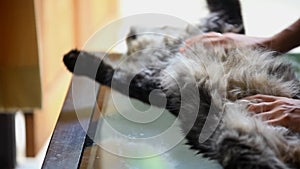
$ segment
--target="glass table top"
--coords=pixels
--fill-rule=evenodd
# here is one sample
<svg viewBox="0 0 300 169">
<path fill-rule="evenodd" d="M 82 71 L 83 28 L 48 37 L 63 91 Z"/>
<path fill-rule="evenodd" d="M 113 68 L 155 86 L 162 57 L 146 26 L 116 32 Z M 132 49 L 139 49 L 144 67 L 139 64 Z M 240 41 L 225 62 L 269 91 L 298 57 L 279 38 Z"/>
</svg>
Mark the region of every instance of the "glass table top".
<svg viewBox="0 0 300 169">
<path fill-rule="evenodd" d="M 110 169 L 144 169 L 148 168 L 161 169 L 180 169 L 184 168 L 195 169 L 216 169 L 223 168 L 216 162 L 200 156 L 187 145 L 179 126 L 180 122 L 171 114 L 166 110 L 150 106 L 134 99 L 131 99 L 107 87 L 100 86 L 93 81 L 86 78 L 78 77 L 74 77 L 69 90 L 57 124 L 50 143 L 42 168 L 53 168 Z M 292 54 L 285 58 L 292 60 L 292 64 L 296 71 L 296 76 L 300 78 L 300 54 Z M 74 83 L 79 85 L 74 87 Z"/>
<path fill-rule="evenodd" d="M 170 113 L 166 110 L 150 106 L 134 99 L 128 99 L 131 105 L 127 104 L 128 97 L 106 87 L 105 91 L 100 89 L 100 92 L 104 92 L 101 109 L 97 125 L 94 126 L 93 144 L 85 148 L 84 155 L 80 168 L 123 169 L 144 169 L 148 168 L 163 169 L 180 169 L 184 168 L 195 169 L 203 168 L 208 169 L 217 169 L 221 168 L 217 162 L 209 160 L 197 154 L 186 145 L 186 141 L 183 136 L 179 124 L 180 122 Z"/>
</svg>

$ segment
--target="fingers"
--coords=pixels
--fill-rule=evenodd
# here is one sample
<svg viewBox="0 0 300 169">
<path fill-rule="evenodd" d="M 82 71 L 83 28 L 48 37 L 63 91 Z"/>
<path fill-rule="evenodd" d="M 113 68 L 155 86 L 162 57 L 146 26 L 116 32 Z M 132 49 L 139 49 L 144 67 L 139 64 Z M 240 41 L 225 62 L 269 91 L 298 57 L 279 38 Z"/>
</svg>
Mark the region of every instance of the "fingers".
<svg viewBox="0 0 300 169">
<path fill-rule="evenodd" d="M 268 95 L 259 94 L 251 96 L 250 96 L 243 99 L 250 100 L 261 100 L 267 102 L 273 102 L 277 100 L 279 98 L 281 97 L 279 97 Z"/>
<path fill-rule="evenodd" d="M 248 110 L 254 112 L 258 113 L 270 111 L 271 110 L 277 106 L 277 103 L 275 102 L 260 102 L 262 103 L 251 104 L 248 106 Z"/>
<path fill-rule="evenodd" d="M 187 48 L 193 44 L 200 42 L 205 46 L 213 46 L 219 44 L 226 44 L 227 42 L 226 38 L 220 33 L 214 32 L 210 32 L 191 38 L 186 40 L 185 43 L 185 47 L 183 47 L 179 48 L 179 52 L 185 52 L 186 48 Z"/>
<path fill-rule="evenodd" d="M 185 53 L 185 47 L 180 47 L 179 50 L 179 52 L 183 53 L 184 51 Z"/>
<path fill-rule="evenodd" d="M 268 112 L 272 110 L 279 111 L 282 109 L 288 108 L 289 106 L 293 105 L 294 102 L 291 101 L 294 101 L 288 98 L 274 96 L 258 94 L 259 95 L 250 96 L 244 99 L 252 101 L 254 100 L 256 101 L 260 100 L 259 101 L 258 103 L 253 103 L 248 106 L 248 110 L 257 113 Z"/>
<path fill-rule="evenodd" d="M 267 123 L 274 126 L 280 126 L 289 127 L 288 122 L 289 120 L 288 119 L 289 115 L 286 113 L 285 113 L 280 116 L 276 118 L 268 120 L 265 122 Z"/>
<path fill-rule="evenodd" d="M 294 99 L 283 97 L 272 96 L 259 94 L 260 95 L 256 95 L 245 98 L 246 99 L 251 101 L 255 100 L 259 100 L 261 102 L 251 104 L 248 106 L 248 110 L 257 113 L 254 117 L 260 118 L 270 125 L 279 126 L 283 126 L 296 131 L 299 132 L 300 130 L 300 101 Z"/>
<path fill-rule="evenodd" d="M 280 106 L 265 112 L 257 114 L 256 116 L 255 114 L 255 117 L 259 117 L 264 120 L 266 120 L 277 119 L 283 115 L 290 113 L 293 111 L 293 108 L 289 106 L 286 106 L 282 105 L 284 106 Z"/>
<path fill-rule="evenodd" d="M 202 40 L 202 43 L 205 45 L 213 45 L 211 46 L 218 45 L 222 45 L 228 43 L 229 43 L 228 40 L 222 37 L 210 37 L 212 38 L 207 38 Z"/>
<path fill-rule="evenodd" d="M 276 117 L 268 120 L 265 122 L 267 123 L 274 126 L 283 126 L 288 128 L 296 132 L 300 132 L 300 112 L 299 108 L 295 107 L 294 107 L 288 111 L 283 113 Z"/>
<path fill-rule="evenodd" d="M 197 42 L 202 41 L 206 39 L 207 40 L 211 38 L 212 39 L 216 40 L 223 36 L 221 33 L 214 32 L 211 32 L 207 33 L 197 36 L 193 38 L 188 39 L 184 42 L 188 45 L 190 45 Z"/>
<path fill-rule="evenodd" d="M 258 113 L 265 112 L 272 110 L 276 108 L 285 108 L 287 106 L 292 105 L 288 103 L 281 100 L 274 100 L 276 101 L 268 102 L 263 102 L 250 104 L 248 107 L 248 110 L 254 112 Z"/>
<path fill-rule="evenodd" d="M 268 41 L 268 38 L 260 38 L 242 35 L 234 33 L 225 33 L 223 34 L 215 32 L 210 32 L 194 37 L 190 38 L 185 41 L 187 47 L 195 43 L 200 42 L 201 42 L 208 47 L 217 45 L 221 45 L 221 47 L 228 48 L 242 47 L 249 46 L 260 46 L 260 45 L 265 43 L 265 41 Z M 185 47 L 184 47 L 180 50 L 183 51 L 185 50 Z"/>
</svg>

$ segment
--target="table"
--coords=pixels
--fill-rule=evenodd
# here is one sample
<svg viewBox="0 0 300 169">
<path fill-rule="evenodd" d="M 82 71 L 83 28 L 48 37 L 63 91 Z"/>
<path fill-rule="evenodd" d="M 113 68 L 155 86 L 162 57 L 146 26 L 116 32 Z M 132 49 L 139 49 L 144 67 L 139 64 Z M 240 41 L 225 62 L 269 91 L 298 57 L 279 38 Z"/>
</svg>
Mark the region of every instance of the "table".
<svg viewBox="0 0 300 169">
<path fill-rule="evenodd" d="M 158 118 L 148 124 L 146 123 L 133 123 L 118 113 L 118 111 L 133 112 L 132 116 L 139 111 L 149 110 L 149 106 L 134 99 L 129 99 L 134 107 L 128 108 L 126 106 L 116 108 L 116 103 L 126 99 L 128 97 L 103 86 L 95 86 L 96 93 L 94 100 L 97 104 L 90 102 L 94 99 L 89 96 L 85 89 L 95 82 L 83 77 L 73 77 L 68 93 L 57 124 L 49 145 L 42 168 L 47 169 L 66 168 L 71 169 L 79 168 L 83 169 L 90 168 L 99 168 L 103 169 L 110 168 L 120 169 L 127 168 L 175 168 L 182 168 L 199 169 L 199 165 L 210 169 L 221 168 L 216 162 L 210 161 L 198 155 L 196 156 L 194 151 L 189 150 L 189 146 L 185 145 L 185 140 L 182 140 L 181 133 L 177 123 L 170 134 L 149 143 L 137 140 L 143 138 L 149 138 L 158 134 L 176 122 L 174 117 L 165 110 L 156 108 L 152 111 L 156 111 L 163 110 Z M 122 139 L 110 130 L 111 125 L 116 130 L 126 137 Z M 178 139 L 178 144 L 171 147 L 166 148 L 169 142 Z M 84 98 L 85 102 L 79 101 L 76 104 L 74 94 Z M 75 92 L 74 83 L 80 83 L 82 90 Z M 76 112 L 76 108 L 79 108 L 78 103 L 84 105 L 81 112 Z M 113 95 L 118 99 L 114 101 L 112 98 Z M 157 155 L 156 154 L 162 152 L 160 150 L 167 152 Z M 123 151 L 117 156 L 118 151 Z"/>
<path fill-rule="evenodd" d="M 214 161 L 210 161 L 198 155 L 187 146 L 184 139 L 181 139 L 182 136 L 175 117 L 165 110 L 158 108 L 149 113 L 161 112 L 157 118 L 148 123 L 143 123 L 144 112 L 150 110 L 150 106 L 133 99 L 129 99 L 131 106 L 124 101 L 129 98 L 104 86 L 100 86 L 88 78 L 74 76 L 67 95 L 55 130 L 52 137 L 42 168 L 47 169 L 65 168 L 72 169 L 78 168 L 82 169 L 97 168 L 105 169 L 110 168 L 121 169 L 126 168 L 153 168 L 157 169 L 164 168 L 174 169 L 179 168 L 200 169 L 198 168 L 215 169 L 222 167 Z M 154 137 L 166 129 L 173 125 L 171 135 L 153 140 L 150 142 L 142 142 L 143 138 L 149 138 Z M 292 60 L 297 72 L 297 77 L 299 77 L 299 59 L 300 55 L 291 55 L 287 58 Z M 172 147 L 165 149 L 172 140 L 180 140 L 177 144 Z M 134 123 L 131 119 L 135 119 Z"/>
</svg>

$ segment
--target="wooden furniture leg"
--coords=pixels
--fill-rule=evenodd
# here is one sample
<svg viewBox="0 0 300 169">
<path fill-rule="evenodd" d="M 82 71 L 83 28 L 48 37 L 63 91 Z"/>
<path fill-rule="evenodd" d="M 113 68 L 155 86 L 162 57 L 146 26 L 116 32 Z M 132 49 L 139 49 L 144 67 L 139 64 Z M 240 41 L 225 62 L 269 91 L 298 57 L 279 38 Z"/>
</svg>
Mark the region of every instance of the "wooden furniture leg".
<svg viewBox="0 0 300 169">
<path fill-rule="evenodd" d="M 55 126 L 56 120 L 57 122 L 58 112 L 54 111 L 38 110 L 33 111 L 35 112 L 29 113 L 25 113 L 26 136 L 26 156 L 30 157 L 34 157 L 38 154 L 40 150 L 45 144 L 51 135 Z"/>
</svg>

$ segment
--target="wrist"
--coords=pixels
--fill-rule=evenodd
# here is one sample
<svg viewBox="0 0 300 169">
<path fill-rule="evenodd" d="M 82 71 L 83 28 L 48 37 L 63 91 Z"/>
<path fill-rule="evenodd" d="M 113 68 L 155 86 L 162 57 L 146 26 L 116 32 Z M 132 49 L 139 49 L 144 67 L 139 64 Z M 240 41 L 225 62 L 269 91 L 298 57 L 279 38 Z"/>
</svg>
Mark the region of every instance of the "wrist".
<svg viewBox="0 0 300 169">
<path fill-rule="evenodd" d="M 284 45 L 282 45 L 281 40 L 282 40 L 279 36 L 275 35 L 267 38 L 264 38 L 259 45 L 267 49 L 278 52 L 283 53 L 287 52 L 286 51 Z"/>
<path fill-rule="evenodd" d="M 272 44 L 274 43 L 274 38 L 272 37 L 269 37 L 265 38 L 256 38 L 258 39 L 256 43 L 257 46 L 271 50 L 275 50 L 274 49 Z"/>
</svg>

